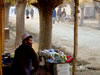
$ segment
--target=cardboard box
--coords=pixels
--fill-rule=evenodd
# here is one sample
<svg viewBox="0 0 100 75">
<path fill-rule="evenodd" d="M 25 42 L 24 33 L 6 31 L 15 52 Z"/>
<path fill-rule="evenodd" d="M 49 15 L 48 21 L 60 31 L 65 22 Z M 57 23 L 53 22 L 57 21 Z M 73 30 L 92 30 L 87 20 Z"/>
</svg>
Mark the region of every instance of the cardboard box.
<svg viewBox="0 0 100 75">
<path fill-rule="evenodd" d="M 71 66 L 67 63 L 63 63 L 61 64 L 55 64 L 54 67 L 54 75 L 70 75 L 70 71 L 69 68 Z"/>
<path fill-rule="evenodd" d="M 57 75 L 70 75 L 66 70 L 64 71 L 57 72 Z"/>
<path fill-rule="evenodd" d="M 69 69 L 69 64 L 67 63 L 63 64 L 56 64 L 57 70 L 57 71 L 61 70 L 65 70 Z"/>
</svg>

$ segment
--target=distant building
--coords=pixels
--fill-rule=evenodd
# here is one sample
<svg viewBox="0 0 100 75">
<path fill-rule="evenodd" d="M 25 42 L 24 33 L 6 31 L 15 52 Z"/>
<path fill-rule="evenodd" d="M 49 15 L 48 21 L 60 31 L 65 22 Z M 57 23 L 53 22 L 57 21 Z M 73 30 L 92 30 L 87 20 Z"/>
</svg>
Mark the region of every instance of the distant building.
<svg viewBox="0 0 100 75">
<path fill-rule="evenodd" d="M 85 5 L 84 12 L 84 18 L 95 18 L 96 16 L 96 14 L 95 9 L 93 5 Z"/>
</svg>

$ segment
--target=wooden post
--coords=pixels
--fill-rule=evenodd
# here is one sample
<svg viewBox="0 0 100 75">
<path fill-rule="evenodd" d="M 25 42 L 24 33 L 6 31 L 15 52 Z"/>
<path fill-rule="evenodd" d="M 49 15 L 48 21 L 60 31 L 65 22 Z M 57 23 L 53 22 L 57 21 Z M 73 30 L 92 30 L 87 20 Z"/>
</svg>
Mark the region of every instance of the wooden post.
<svg viewBox="0 0 100 75">
<path fill-rule="evenodd" d="M 78 12 L 79 0 L 74 0 L 75 4 L 75 9 L 74 22 L 74 49 L 73 60 L 73 64 L 72 75 L 77 75 L 75 74 L 76 68 L 76 60 L 78 47 Z"/>
<path fill-rule="evenodd" d="M 2 9 L 4 9 L 4 5 L 3 0 L 0 0 L 0 75 L 2 75 L 2 55 L 4 44 L 3 46 L 4 42 L 4 28 L 3 25 L 4 27 L 3 23 L 4 19 L 3 18 L 3 14 L 4 10 Z"/>
</svg>

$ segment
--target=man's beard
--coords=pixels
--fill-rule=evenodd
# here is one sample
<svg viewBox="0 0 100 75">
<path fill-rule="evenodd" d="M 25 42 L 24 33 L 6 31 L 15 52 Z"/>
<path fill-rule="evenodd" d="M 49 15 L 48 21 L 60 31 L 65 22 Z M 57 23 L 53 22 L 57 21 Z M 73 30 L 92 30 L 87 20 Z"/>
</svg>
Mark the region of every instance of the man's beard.
<svg viewBox="0 0 100 75">
<path fill-rule="evenodd" d="M 32 44 L 30 43 L 27 44 L 32 47 Z"/>
</svg>

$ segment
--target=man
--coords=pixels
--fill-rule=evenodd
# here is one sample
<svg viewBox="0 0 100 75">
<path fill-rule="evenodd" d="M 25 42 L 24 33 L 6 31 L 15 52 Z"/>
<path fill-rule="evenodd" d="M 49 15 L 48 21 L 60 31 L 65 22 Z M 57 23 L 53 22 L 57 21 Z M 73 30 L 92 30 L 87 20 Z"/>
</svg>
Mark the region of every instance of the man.
<svg viewBox="0 0 100 75">
<path fill-rule="evenodd" d="M 34 71 L 37 71 L 39 66 L 39 60 L 33 48 L 32 47 L 32 36 L 29 34 L 24 34 L 22 37 L 22 45 L 19 46 L 15 51 L 15 53 L 13 65 L 13 69 L 11 70 L 15 73 L 12 75 L 32 75 L 32 65 L 34 69 Z"/>
<path fill-rule="evenodd" d="M 52 17 L 53 21 L 53 24 L 55 24 L 56 16 L 56 10 L 54 8 Z"/>
<path fill-rule="evenodd" d="M 59 23 L 61 19 L 61 7 L 59 7 L 57 11 L 57 22 Z"/>
<path fill-rule="evenodd" d="M 26 12 L 26 18 L 29 19 L 29 9 L 27 7 Z"/>
<path fill-rule="evenodd" d="M 66 18 L 66 12 L 64 8 L 61 14 L 61 21 L 64 22 Z"/>
<path fill-rule="evenodd" d="M 31 18 L 32 20 L 34 16 L 34 12 L 33 7 L 30 12 Z"/>
</svg>

